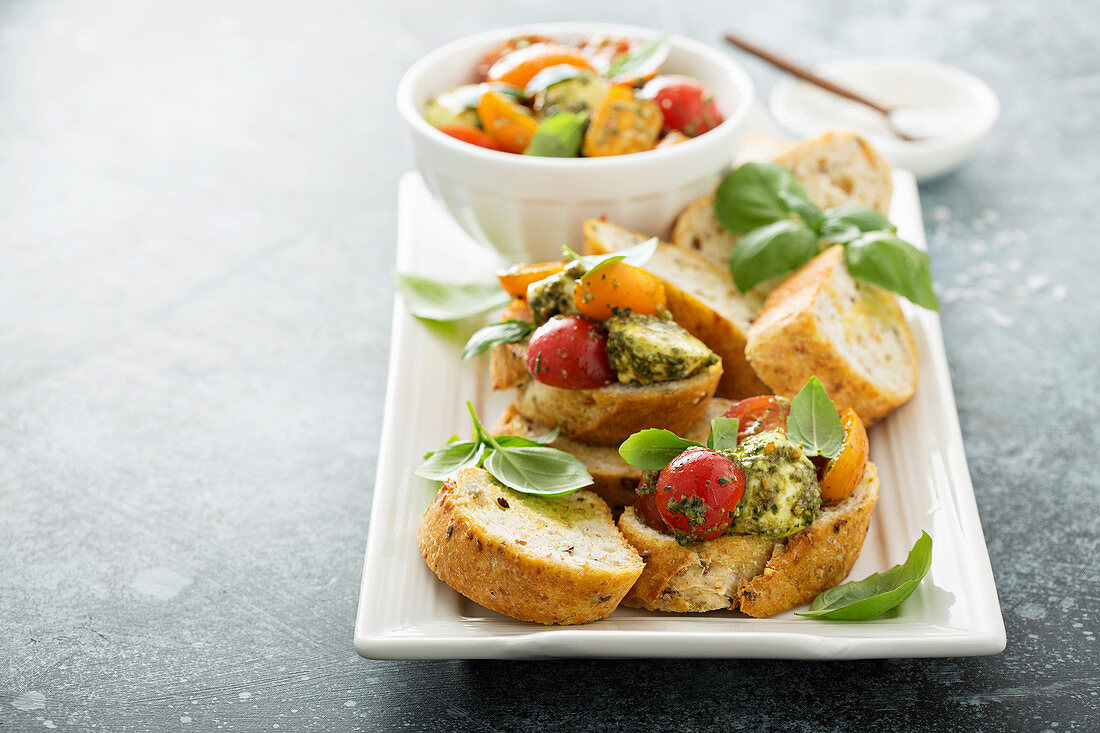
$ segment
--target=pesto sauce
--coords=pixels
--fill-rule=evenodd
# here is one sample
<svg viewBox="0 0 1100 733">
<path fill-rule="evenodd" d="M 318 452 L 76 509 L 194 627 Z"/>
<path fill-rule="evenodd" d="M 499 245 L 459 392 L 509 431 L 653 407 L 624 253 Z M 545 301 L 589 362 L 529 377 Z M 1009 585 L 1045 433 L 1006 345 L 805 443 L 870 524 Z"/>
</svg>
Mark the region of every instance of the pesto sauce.
<svg viewBox="0 0 1100 733">
<path fill-rule="evenodd" d="M 618 314 L 602 323 L 608 332 L 607 349 L 609 363 L 622 383 L 647 384 L 684 379 L 718 362 L 719 357 L 681 326 L 670 320 L 648 315 Z"/>
<path fill-rule="evenodd" d="M 770 538 L 785 537 L 805 529 L 815 521 L 820 510 L 821 496 L 814 466 L 782 431 L 768 431 L 745 438 L 731 454 L 743 467 L 746 480 L 745 494 L 738 506 L 729 532 L 739 534 L 755 534 Z"/>
<path fill-rule="evenodd" d="M 540 281 L 531 284 L 527 291 L 527 302 L 536 325 L 542 325 L 555 315 L 580 315 L 574 301 L 574 292 L 577 282 L 586 272 L 585 266 L 579 260 L 575 260 L 564 267 L 562 271 Z"/>
</svg>

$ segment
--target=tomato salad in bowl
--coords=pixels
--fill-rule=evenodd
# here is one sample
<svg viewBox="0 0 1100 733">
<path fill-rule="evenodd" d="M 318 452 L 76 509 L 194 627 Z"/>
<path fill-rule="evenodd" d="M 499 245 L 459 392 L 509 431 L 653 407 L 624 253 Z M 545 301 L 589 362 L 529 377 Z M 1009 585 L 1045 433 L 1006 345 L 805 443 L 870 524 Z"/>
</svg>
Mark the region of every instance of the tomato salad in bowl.
<svg viewBox="0 0 1100 733">
<path fill-rule="evenodd" d="M 667 33 L 647 42 L 635 37 L 597 33 L 566 41 L 539 34 L 526 34 L 509 38 L 486 51 L 477 64 L 475 81 L 432 96 L 423 109 L 424 118 L 442 133 L 474 145 L 503 152 L 551 157 L 600 157 L 643 152 L 678 144 L 714 129 L 725 120 L 713 94 L 705 84 L 687 75 L 660 73 L 669 54 L 670 42 Z"/>
</svg>

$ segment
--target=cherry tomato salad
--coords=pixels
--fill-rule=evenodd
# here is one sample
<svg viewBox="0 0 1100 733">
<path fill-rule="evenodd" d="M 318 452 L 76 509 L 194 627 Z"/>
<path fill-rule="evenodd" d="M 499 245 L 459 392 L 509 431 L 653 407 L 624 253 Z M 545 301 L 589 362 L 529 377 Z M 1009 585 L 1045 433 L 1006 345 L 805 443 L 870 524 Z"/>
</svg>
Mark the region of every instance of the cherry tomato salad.
<svg viewBox="0 0 1100 733">
<path fill-rule="evenodd" d="M 677 144 L 717 127 L 724 118 L 709 88 L 689 76 L 660 74 L 670 48 L 667 34 L 653 41 L 596 35 L 568 43 L 539 35 L 523 35 L 507 40 L 485 53 L 474 71 L 477 81 L 436 95 L 428 101 L 423 112 L 425 120 L 445 134 L 480 147 L 512 153 L 554 157 L 596 157 L 636 153 Z"/>
</svg>

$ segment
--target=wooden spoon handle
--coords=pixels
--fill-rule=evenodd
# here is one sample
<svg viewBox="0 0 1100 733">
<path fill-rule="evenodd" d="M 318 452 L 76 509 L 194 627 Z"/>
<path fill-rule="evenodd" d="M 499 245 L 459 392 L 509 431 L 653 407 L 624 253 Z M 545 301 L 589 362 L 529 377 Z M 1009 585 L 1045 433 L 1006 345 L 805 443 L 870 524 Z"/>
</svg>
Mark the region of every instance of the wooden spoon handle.
<svg viewBox="0 0 1100 733">
<path fill-rule="evenodd" d="M 823 78 L 804 66 L 761 47 L 746 39 L 731 32 L 726 32 L 725 37 L 728 42 L 748 52 L 797 77 L 836 94 L 868 106 L 886 116 L 893 110 L 850 89 Z"/>
</svg>

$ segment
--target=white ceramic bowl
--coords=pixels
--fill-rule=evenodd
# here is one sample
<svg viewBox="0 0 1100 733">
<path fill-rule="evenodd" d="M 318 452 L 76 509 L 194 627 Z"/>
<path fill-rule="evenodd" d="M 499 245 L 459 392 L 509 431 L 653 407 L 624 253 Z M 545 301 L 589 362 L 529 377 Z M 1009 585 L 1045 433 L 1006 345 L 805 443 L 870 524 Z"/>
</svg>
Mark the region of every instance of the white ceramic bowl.
<svg viewBox="0 0 1100 733">
<path fill-rule="evenodd" d="M 690 201 L 708 192 L 721 172 L 729 166 L 742 136 L 745 120 L 755 95 L 748 74 L 725 54 L 696 41 L 673 35 L 664 73 L 693 76 L 711 89 L 726 120 L 712 131 L 669 148 L 613 157 L 568 159 L 526 156 L 492 151 L 459 141 L 436 130 L 420 114 L 429 97 L 458 85 L 473 82 L 477 60 L 490 48 L 515 35 L 535 33 L 566 41 L 594 33 L 653 39 L 660 31 L 633 26 L 591 23 L 551 23 L 526 25 L 490 31 L 448 44 L 418 60 L 405 74 L 397 88 L 397 104 L 413 145 L 417 166 L 429 188 L 472 237 L 491 245 L 511 260 L 539 261 L 559 258 L 562 245 L 574 247 L 580 244 L 582 220 L 605 215 L 611 221 L 646 233 L 665 234 L 677 213 Z"/>
<path fill-rule="evenodd" d="M 821 75 L 851 87 L 889 105 L 907 105 L 927 111 L 933 122 L 942 121 L 942 131 L 926 139 L 910 143 L 893 136 L 879 113 L 791 77 L 784 78 L 774 88 L 769 101 L 772 113 L 781 124 L 800 137 L 814 136 L 827 129 L 851 128 L 868 135 L 879 149 L 898 166 L 910 170 L 921 181 L 931 180 L 956 168 L 968 158 L 991 129 L 999 114 L 999 104 L 995 93 L 981 80 L 956 68 L 924 60 L 899 58 L 853 58 L 827 63 L 815 69 Z"/>
</svg>

